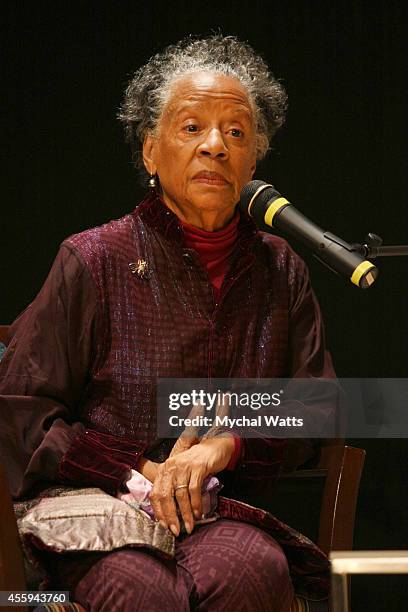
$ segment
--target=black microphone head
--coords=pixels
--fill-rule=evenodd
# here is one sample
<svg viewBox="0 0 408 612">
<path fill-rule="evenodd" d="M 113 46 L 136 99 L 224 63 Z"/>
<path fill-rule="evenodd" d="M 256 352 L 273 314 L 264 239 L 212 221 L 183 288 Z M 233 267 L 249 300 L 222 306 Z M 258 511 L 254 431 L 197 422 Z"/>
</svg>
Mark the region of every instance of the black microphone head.
<svg viewBox="0 0 408 612">
<path fill-rule="evenodd" d="M 241 210 L 247 212 L 249 204 L 251 200 L 259 188 L 267 184 L 266 182 L 259 180 L 253 180 L 249 182 L 242 188 L 240 196 L 240 206 Z"/>
<path fill-rule="evenodd" d="M 245 185 L 242 190 L 240 196 L 240 209 L 246 213 L 262 224 L 265 211 L 270 201 L 280 197 L 280 193 L 270 184 L 260 180 L 253 180 Z"/>
</svg>

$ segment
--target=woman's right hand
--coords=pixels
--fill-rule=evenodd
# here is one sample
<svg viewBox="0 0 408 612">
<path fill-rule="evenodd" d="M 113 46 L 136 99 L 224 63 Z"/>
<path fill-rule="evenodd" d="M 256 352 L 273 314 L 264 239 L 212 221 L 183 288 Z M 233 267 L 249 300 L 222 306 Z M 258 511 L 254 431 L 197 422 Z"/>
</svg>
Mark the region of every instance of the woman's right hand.
<svg viewBox="0 0 408 612">
<path fill-rule="evenodd" d="M 165 528 L 169 528 L 176 537 L 180 532 L 180 523 L 177 512 L 179 509 L 188 535 L 194 529 L 195 520 L 202 516 L 202 483 L 207 476 L 214 475 L 223 470 L 228 465 L 235 448 L 234 436 L 226 435 L 211 438 L 203 439 L 197 444 L 192 445 L 189 449 L 175 454 L 159 465 L 152 491 L 149 496 L 152 507 L 156 517 Z"/>
</svg>

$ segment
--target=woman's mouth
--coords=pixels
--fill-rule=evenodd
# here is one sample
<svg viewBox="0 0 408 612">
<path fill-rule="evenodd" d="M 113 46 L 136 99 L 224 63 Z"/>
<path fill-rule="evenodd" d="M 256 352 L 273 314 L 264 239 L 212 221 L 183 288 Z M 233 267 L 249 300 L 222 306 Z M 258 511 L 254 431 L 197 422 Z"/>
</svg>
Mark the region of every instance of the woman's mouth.
<svg viewBox="0 0 408 612">
<path fill-rule="evenodd" d="M 228 184 L 228 181 L 220 174 L 216 172 L 208 171 L 201 171 L 194 176 L 192 180 L 199 182 L 209 185 L 213 185 L 217 186 L 218 185 L 223 186 Z"/>
</svg>

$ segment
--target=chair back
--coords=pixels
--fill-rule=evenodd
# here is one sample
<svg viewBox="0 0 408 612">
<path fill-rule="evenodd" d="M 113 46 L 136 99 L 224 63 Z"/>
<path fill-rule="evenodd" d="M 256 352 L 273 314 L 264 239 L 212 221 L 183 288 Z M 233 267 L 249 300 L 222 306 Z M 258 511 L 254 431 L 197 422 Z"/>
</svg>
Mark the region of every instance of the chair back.
<svg viewBox="0 0 408 612">
<path fill-rule="evenodd" d="M 282 475 L 278 480 L 275 493 L 272 498 L 266 500 L 259 496 L 248 499 L 248 503 L 268 510 L 280 519 L 310 538 L 327 554 L 332 550 L 351 550 L 353 545 L 354 522 L 360 481 L 366 453 L 363 449 L 340 445 L 329 445 L 322 448 L 320 459 L 316 467 L 312 469 L 301 469 Z"/>
</svg>

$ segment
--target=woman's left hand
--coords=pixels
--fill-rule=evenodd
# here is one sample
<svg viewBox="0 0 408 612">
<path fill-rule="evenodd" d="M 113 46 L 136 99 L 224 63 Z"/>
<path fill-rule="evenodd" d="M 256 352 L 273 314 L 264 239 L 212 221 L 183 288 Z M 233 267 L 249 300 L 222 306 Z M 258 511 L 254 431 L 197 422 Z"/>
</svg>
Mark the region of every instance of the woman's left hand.
<svg viewBox="0 0 408 612">
<path fill-rule="evenodd" d="M 185 450 L 176 449 L 165 462 L 158 466 L 150 501 L 156 517 L 164 527 L 169 528 L 175 536 L 179 535 L 180 525 L 177 513 L 177 505 L 180 510 L 187 532 L 191 533 L 194 527 L 194 518 L 201 518 L 202 513 L 201 498 L 201 490 L 204 479 L 221 471 L 227 466 L 234 451 L 235 445 L 233 436 L 227 435 L 207 438 Z"/>
</svg>

